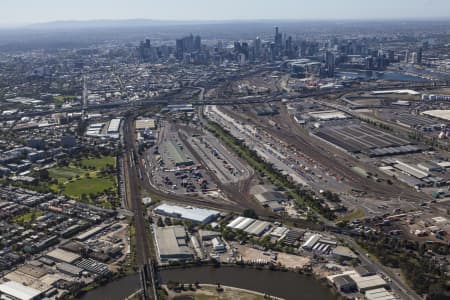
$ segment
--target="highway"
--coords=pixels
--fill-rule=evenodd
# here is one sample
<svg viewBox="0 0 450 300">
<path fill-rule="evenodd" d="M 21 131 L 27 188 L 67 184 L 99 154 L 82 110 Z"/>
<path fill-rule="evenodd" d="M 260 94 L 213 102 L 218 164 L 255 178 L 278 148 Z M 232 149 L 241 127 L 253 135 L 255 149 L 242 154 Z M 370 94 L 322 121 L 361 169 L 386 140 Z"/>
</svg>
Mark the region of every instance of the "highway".
<svg viewBox="0 0 450 300">
<path fill-rule="evenodd" d="M 179 92 L 173 92 L 162 96 L 149 99 L 144 99 L 131 102 L 129 101 L 120 101 L 97 104 L 88 104 L 85 111 L 91 111 L 116 108 L 134 108 L 138 109 L 153 106 L 163 106 L 179 104 L 185 104 L 189 103 L 195 105 L 228 105 L 245 104 L 268 103 L 281 101 L 282 99 L 297 100 L 310 97 L 317 97 L 332 94 L 343 94 L 353 92 L 371 90 L 366 87 L 360 87 L 358 88 L 349 88 L 335 89 L 317 90 L 300 94 L 288 95 L 279 93 L 263 96 L 253 96 L 234 98 L 210 98 L 188 101 L 185 99 L 181 99 L 174 97 Z M 75 107 L 28 112 L 25 114 L 19 114 L 8 116 L 0 116 L 0 121 L 20 120 L 24 116 L 32 117 L 48 115 L 58 113 L 82 111 L 83 107 L 77 106 Z M 431 83 L 400 83 L 385 85 L 380 89 L 406 88 L 411 89 L 436 88 L 442 86 L 448 86 L 448 82 L 435 82 Z"/>
</svg>

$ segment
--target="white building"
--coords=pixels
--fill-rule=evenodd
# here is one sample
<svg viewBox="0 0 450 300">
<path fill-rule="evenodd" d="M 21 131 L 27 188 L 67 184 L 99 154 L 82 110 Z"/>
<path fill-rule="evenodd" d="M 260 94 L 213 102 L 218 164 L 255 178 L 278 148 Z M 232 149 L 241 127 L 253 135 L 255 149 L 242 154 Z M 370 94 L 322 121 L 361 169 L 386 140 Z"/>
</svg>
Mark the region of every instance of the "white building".
<svg viewBox="0 0 450 300">
<path fill-rule="evenodd" d="M 213 221 L 219 217 L 220 212 L 213 210 L 198 208 L 189 206 L 187 207 L 177 206 L 175 205 L 161 204 L 153 210 L 157 214 L 174 218 L 189 220 L 196 223 L 207 224 Z"/>
<path fill-rule="evenodd" d="M 226 247 L 221 238 L 219 237 L 215 237 L 217 238 L 213 238 L 212 241 L 213 250 L 218 253 L 222 253 L 226 252 Z"/>
<path fill-rule="evenodd" d="M 0 291 L 1 299 L 16 300 L 33 300 L 40 299 L 42 292 L 36 289 L 29 287 L 23 285 L 23 284 L 13 281 L 9 281 L 4 283 L 0 284 Z"/>
</svg>

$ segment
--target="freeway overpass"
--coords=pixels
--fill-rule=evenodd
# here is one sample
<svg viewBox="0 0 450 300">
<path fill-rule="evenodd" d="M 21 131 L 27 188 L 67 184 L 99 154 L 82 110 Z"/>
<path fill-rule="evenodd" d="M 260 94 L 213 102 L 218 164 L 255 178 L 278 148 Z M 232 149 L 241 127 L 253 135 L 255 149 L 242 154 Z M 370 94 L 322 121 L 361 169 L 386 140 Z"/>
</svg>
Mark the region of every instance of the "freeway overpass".
<svg viewBox="0 0 450 300">
<path fill-rule="evenodd" d="M 318 97 L 327 95 L 363 91 L 370 90 L 366 87 L 360 87 L 358 88 L 349 88 L 335 89 L 317 90 L 300 94 L 288 95 L 277 93 L 265 96 L 255 96 L 235 98 L 209 98 L 198 100 L 193 100 L 179 99 L 175 98 L 173 94 L 155 98 L 138 100 L 133 102 L 127 101 L 121 101 L 96 104 L 90 104 L 86 107 L 86 111 L 93 111 L 105 109 L 122 108 L 135 108 L 153 106 L 164 106 L 176 104 L 211 105 L 235 105 L 244 104 L 267 103 L 280 101 L 283 99 L 293 100 L 311 97 Z M 18 120 L 24 116 L 32 117 L 48 115 L 58 113 L 62 113 L 79 112 L 84 108 L 78 105 L 77 107 L 63 108 L 59 109 L 21 113 L 10 116 L 0 116 L 0 121 Z M 450 82 L 428 82 L 426 83 L 397 83 L 388 85 L 384 85 L 381 89 L 403 88 L 414 89 L 420 89 L 442 87 L 450 85 Z"/>
</svg>

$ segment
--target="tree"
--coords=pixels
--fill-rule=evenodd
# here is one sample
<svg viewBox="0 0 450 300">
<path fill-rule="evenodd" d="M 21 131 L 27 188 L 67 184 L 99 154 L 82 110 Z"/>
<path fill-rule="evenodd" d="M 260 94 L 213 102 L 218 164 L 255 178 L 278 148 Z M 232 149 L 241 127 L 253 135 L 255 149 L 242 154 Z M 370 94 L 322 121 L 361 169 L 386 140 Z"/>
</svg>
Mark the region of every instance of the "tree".
<svg viewBox="0 0 450 300">
<path fill-rule="evenodd" d="M 45 181 L 49 181 L 51 178 L 47 169 L 43 169 L 38 172 L 38 177 L 39 175 L 40 180 Z"/>
<path fill-rule="evenodd" d="M 257 219 L 258 217 L 256 213 L 253 209 L 245 209 L 243 213 L 243 216 L 249 218 Z"/>
</svg>

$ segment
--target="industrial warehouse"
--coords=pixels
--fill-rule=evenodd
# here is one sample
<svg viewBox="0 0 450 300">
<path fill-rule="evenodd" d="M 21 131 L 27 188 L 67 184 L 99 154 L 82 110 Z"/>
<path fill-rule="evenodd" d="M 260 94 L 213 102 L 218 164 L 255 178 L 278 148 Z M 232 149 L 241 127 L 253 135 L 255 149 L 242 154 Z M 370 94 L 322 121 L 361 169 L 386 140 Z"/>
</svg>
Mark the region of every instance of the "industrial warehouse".
<svg viewBox="0 0 450 300">
<path fill-rule="evenodd" d="M 154 213 L 164 216 L 180 219 L 187 220 L 197 223 L 203 224 L 207 224 L 217 219 L 220 215 L 219 211 L 212 210 L 193 207 L 185 207 L 173 205 L 165 204 L 161 204 L 154 209 Z"/>
<path fill-rule="evenodd" d="M 354 154 L 359 153 L 363 153 L 371 157 L 403 154 L 421 152 L 422 148 L 404 139 L 392 135 L 364 124 L 353 124 L 349 125 L 332 126 L 319 129 L 313 132 L 315 136 L 343 150 Z"/>
<path fill-rule="evenodd" d="M 237 218 L 230 222 L 227 226 L 228 227 L 235 230 L 241 230 L 251 235 L 257 236 L 261 236 L 264 233 L 271 227 L 271 223 L 250 218 L 242 217 L 237 217 Z"/>
<path fill-rule="evenodd" d="M 191 249 L 188 245 L 188 239 L 186 231 L 183 226 L 170 226 L 166 227 L 155 227 L 154 230 L 156 246 L 158 253 L 159 258 L 161 261 L 180 260 L 188 260 L 193 258 L 193 253 Z"/>
</svg>

